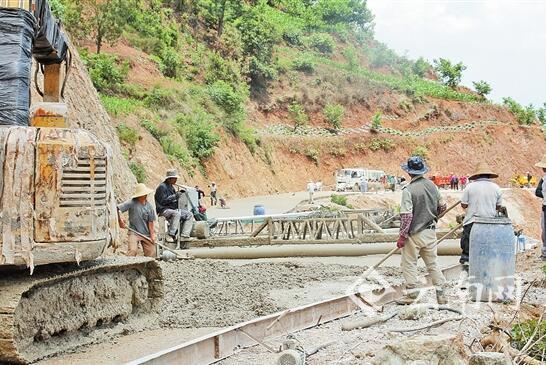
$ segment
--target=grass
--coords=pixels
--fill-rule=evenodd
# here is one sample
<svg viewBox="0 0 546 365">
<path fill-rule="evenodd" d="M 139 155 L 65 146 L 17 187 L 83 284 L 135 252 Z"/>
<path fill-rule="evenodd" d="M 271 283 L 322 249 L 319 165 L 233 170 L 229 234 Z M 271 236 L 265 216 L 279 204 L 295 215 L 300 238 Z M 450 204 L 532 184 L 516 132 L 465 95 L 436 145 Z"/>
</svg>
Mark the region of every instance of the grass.
<svg viewBox="0 0 546 365">
<path fill-rule="evenodd" d="M 165 136 L 160 139 L 160 143 L 163 149 L 164 153 L 168 156 L 170 160 L 174 160 L 178 162 L 181 166 L 189 171 L 193 171 L 195 166 L 195 162 L 188 150 L 181 145 L 174 142 L 170 136 Z"/>
<path fill-rule="evenodd" d="M 137 108 L 143 105 L 141 101 L 129 98 L 122 98 L 120 97 L 101 94 L 100 97 L 102 103 L 108 113 L 109 114 L 116 117 L 133 113 Z"/>
<path fill-rule="evenodd" d="M 138 183 L 145 183 L 147 178 L 146 179 L 145 169 L 143 165 L 137 162 L 133 161 L 134 162 L 130 162 L 129 166 Z"/>
<path fill-rule="evenodd" d="M 140 138 L 138 132 L 134 129 L 128 126 L 123 123 L 121 123 L 116 127 L 118 134 L 120 140 L 125 143 L 131 146 L 134 146 L 139 139 Z"/>
</svg>

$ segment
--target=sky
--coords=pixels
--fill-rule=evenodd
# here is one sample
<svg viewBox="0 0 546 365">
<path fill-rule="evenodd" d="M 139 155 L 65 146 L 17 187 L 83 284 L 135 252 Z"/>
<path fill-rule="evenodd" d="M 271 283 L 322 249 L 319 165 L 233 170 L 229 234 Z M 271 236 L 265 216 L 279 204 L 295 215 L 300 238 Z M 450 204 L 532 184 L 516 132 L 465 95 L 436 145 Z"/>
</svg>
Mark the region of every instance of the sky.
<svg viewBox="0 0 546 365">
<path fill-rule="evenodd" d="M 449 59 L 456 62 L 462 61 L 467 67 L 463 74 L 463 85 L 472 87 L 472 81 L 486 80 L 492 87 L 491 99 L 498 102 L 508 95 L 524 105 L 532 103 L 536 106 L 542 106 L 546 101 L 546 0 L 369 0 L 368 5 L 375 16 L 375 30 L 376 38 L 401 54 L 407 53 L 410 58 L 415 59 L 421 56 L 431 61 L 440 57 Z"/>
</svg>

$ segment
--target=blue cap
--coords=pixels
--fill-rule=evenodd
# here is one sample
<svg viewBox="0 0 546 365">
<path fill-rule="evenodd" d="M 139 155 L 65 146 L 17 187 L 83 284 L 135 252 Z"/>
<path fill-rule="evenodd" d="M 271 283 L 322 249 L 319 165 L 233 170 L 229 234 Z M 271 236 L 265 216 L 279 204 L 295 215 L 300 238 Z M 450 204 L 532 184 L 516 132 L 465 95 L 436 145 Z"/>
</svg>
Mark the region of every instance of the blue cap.
<svg viewBox="0 0 546 365">
<path fill-rule="evenodd" d="M 408 159 L 407 163 L 401 165 L 401 168 L 409 174 L 414 175 L 422 175 L 428 172 L 429 170 L 424 161 L 422 157 L 418 156 L 413 156 Z"/>
</svg>

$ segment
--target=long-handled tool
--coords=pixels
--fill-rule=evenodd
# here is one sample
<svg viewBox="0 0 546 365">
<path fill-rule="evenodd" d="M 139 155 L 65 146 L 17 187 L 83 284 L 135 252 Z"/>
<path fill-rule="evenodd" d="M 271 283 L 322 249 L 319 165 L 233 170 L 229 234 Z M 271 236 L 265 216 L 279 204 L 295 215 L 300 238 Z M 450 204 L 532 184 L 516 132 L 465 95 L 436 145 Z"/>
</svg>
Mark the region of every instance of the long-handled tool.
<svg viewBox="0 0 546 365">
<path fill-rule="evenodd" d="M 390 257 L 394 254 L 399 250 L 401 250 L 397 247 L 396 247 L 388 253 L 377 263 L 369 269 L 368 268 L 367 272 L 371 272 L 377 268 L 382 264 Z M 462 227 L 462 224 L 459 224 L 459 225 L 450 231 L 445 235 L 439 239 L 435 242 L 434 247 L 436 246 L 443 241 L 457 230 Z M 439 215 L 438 219 L 440 219 L 444 216 L 450 211 L 456 207 L 462 202 L 458 201 L 457 202 L 448 208 L 441 214 Z"/>
<path fill-rule="evenodd" d="M 167 251 L 172 253 L 179 259 L 185 259 L 192 258 L 192 257 L 188 255 L 184 256 L 179 254 L 173 250 L 157 242 L 152 241 L 150 238 L 128 227 L 126 227 L 127 230 L 137 235 L 143 239 Z"/>
</svg>

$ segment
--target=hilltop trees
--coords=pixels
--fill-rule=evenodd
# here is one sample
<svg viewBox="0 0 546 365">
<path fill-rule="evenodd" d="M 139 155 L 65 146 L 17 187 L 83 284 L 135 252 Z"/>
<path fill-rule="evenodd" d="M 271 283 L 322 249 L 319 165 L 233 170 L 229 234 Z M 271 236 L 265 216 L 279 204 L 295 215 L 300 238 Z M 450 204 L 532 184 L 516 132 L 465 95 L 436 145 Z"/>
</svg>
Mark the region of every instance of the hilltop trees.
<svg viewBox="0 0 546 365">
<path fill-rule="evenodd" d="M 483 98 L 485 98 L 492 90 L 491 86 L 485 81 L 481 80 L 482 81 L 473 82 L 474 87 L 477 93 Z"/>
<path fill-rule="evenodd" d="M 438 75 L 442 83 L 452 88 L 457 87 L 461 81 L 462 76 L 462 72 L 467 68 L 462 62 L 455 64 L 447 59 L 441 58 L 434 61 L 434 69 Z"/>
</svg>

